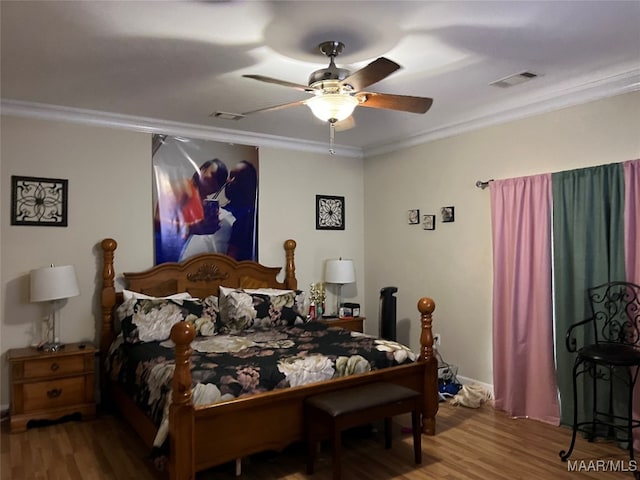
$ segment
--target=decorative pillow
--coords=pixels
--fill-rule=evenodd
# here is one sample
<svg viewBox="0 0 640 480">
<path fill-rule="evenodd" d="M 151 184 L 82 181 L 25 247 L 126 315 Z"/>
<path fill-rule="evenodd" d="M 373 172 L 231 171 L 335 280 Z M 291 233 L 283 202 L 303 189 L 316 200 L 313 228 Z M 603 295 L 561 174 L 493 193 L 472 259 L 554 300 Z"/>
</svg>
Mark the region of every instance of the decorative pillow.
<svg viewBox="0 0 640 480">
<path fill-rule="evenodd" d="M 156 297 L 147 295 L 142 293 L 124 289 L 122 291 L 124 301 L 128 301 L 132 298 L 139 299 L 187 299 L 192 297 L 189 292 L 178 293 L 164 297 Z"/>
<path fill-rule="evenodd" d="M 215 325 L 218 314 L 218 298 L 213 295 L 204 299 L 156 298 L 147 299 L 141 298 L 132 298 L 119 306 L 116 312 L 116 319 L 120 321 L 124 339 L 129 343 L 135 343 L 157 341 L 169 339 L 172 326 L 179 321 L 188 321 L 194 324 L 197 335 L 204 336 L 215 335 L 216 331 Z"/>
<path fill-rule="evenodd" d="M 301 324 L 305 322 L 305 292 L 300 290 L 258 289 L 254 290 L 232 289 L 220 286 L 220 295 L 219 299 L 220 311 L 218 326 L 219 331 L 223 333 L 236 333 L 254 326 L 267 327 L 273 326 Z"/>
</svg>

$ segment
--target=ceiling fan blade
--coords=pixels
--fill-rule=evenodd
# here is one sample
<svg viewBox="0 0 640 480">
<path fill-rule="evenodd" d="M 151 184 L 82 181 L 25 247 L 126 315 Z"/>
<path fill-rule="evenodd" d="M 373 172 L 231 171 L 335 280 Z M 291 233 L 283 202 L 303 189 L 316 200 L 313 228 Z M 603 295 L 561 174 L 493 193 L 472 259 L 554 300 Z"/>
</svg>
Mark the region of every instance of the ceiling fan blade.
<svg viewBox="0 0 640 480">
<path fill-rule="evenodd" d="M 354 91 L 359 91 L 373 84 L 382 80 L 395 71 L 401 68 L 400 65 L 384 57 L 380 57 L 366 66 L 347 77 L 340 82 L 341 85 L 351 85 Z"/>
<path fill-rule="evenodd" d="M 312 88 L 308 86 L 295 83 L 287 81 L 261 75 L 243 75 L 243 77 L 253 79 L 264 82 L 283 86 L 288 87 L 307 92 L 313 92 Z"/>
<path fill-rule="evenodd" d="M 295 106 L 302 105 L 304 104 L 306 100 L 301 100 L 299 101 L 282 104 L 267 107 L 255 110 L 242 113 L 241 115 L 246 116 L 251 114 L 269 111 L 274 111 Z"/>
<path fill-rule="evenodd" d="M 334 123 L 334 127 L 336 131 L 343 131 L 351 129 L 355 127 L 356 125 L 354 117 L 351 115 L 345 119 Z"/>
<path fill-rule="evenodd" d="M 413 113 L 423 114 L 427 112 L 433 103 L 433 99 L 426 97 L 420 97 L 388 94 L 368 92 L 361 92 L 356 95 L 361 102 L 359 106 L 372 108 L 387 109 L 402 111 Z"/>
</svg>

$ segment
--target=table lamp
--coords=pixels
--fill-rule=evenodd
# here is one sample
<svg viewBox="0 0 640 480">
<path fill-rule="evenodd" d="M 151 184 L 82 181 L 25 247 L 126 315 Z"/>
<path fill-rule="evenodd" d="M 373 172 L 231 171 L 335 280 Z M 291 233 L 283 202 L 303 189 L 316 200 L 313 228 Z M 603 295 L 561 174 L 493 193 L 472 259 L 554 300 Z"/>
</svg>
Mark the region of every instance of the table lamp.
<svg viewBox="0 0 640 480">
<path fill-rule="evenodd" d="M 344 259 L 340 258 L 341 259 L 331 259 L 326 261 L 325 270 L 325 283 L 338 284 L 336 311 L 336 316 L 339 316 L 340 305 L 341 301 L 341 289 L 344 284 L 353 283 L 355 282 L 355 272 L 353 260 Z"/>
<path fill-rule="evenodd" d="M 43 346 L 44 351 L 56 351 L 64 346 L 56 335 L 56 317 L 62 306 L 62 300 L 79 295 L 79 290 L 75 270 L 72 265 L 60 266 L 52 266 L 32 270 L 30 274 L 30 302 L 49 302 L 47 342 Z"/>
</svg>

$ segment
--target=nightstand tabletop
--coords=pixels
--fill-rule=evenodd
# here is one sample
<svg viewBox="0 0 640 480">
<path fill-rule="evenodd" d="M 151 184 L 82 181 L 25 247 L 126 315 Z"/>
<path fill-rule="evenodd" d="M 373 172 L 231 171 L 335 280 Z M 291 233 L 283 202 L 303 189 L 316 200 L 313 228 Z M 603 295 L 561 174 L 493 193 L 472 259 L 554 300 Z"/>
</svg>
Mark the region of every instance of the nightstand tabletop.
<svg viewBox="0 0 640 480">
<path fill-rule="evenodd" d="M 17 361 L 29 358 L 38 357 L 36 358 L 58 357 L 68 355 L 75 355 L 79 353 L 96 353 L 96 348 L 92 343 L 88 342 L 66 343 L 64 347 L 56 351 L 47 351 L 41 350 L 35 347 L 27 347 L 10 349 L 7 353 L 7 359 L 10 361 Z M 82 349 L 81 346 L 85 346 Z"/>
</svg>

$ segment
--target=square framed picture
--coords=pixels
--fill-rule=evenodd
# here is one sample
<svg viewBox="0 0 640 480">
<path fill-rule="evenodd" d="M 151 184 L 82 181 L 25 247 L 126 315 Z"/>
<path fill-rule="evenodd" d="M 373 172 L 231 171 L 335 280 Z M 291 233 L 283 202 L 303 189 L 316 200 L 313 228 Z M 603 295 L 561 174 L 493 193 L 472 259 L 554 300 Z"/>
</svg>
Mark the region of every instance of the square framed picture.
<svg viewBox="0 0 640 480">
<path fill-rule="evenodd" d="M 67 214 L 68 180 L 36 177 L 12 176 L 11 203 L 11 225 L 34 226 L 48 226 L 67 227 Z"/>
<path fill-rule="evenodd" d="M 345 230 L 345 198 L 342 196 L 316 195 L 316 230 Z"/>
<path fill-rule="evenodd" d="M 436 215 L 423 215 L 422 218 L 423 229 L 426 230 L 435 230 L 435 226 L 436 222 L 435 219 Z"/>
<path fill-rule="evenodd" d="M 454 222 L 455 218 L 455 207 L 453 206 L 448 206 L 446 207 L 441 207 L 441 220 L 443 223 L 447 223 Z"/>
<path fill-rule="evenodd" d="M 408 210 L 408 224 L 419 224 L 420 222 L 420 214 L 419 209 L 410 209 L 412 210 Z"/>
</svg>

